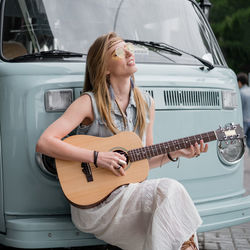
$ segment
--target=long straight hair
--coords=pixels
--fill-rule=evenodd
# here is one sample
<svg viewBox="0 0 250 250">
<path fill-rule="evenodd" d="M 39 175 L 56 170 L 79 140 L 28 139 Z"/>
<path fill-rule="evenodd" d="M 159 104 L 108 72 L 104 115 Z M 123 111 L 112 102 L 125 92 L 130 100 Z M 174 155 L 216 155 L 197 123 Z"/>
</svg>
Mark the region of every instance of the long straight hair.
<svg viewBox="0 0 250 250">
<path fill-rule="evenodd" d="M 109 48 L 116 43 L 123 40 L 122 38 L 118 37 L 116 33 L 112 32 L 97 38 L 90 48 L 87 56 L 85 77 L 84 84 L 83 93 L 89 91 L 93 92 L 96 100 L 98 110 L 102 119 L 106 122 L 108 128 L 115 134 L 119 132 L 112 119 L 111 114 L 111 98 L 109 92 L 109 84 L 106 73 L 107 71 L 107 53 Z M 150 110 L 146 102 L 142 96 L 138 88 L 135 87 L 130 90 L 133 91 L 137 109 L 136 118 L 135 132 L 138 128 L 140 138 L 142 138 L 144 132 L 146 127 L 146 113 Z M 134 83 L 134 77 L 132 74 L 133 81 Z"/>
</svg>

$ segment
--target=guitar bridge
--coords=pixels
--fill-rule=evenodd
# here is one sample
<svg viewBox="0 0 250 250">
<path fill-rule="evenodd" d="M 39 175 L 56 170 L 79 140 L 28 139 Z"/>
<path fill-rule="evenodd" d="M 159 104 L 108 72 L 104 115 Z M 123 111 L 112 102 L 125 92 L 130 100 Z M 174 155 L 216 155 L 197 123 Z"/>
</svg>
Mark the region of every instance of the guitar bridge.
<svg viewBox="0 0 250 250">
<path fill-rule="evenodd" d="M 93 181 L 93 177 L 91 168 L 88 163 L 83 162 L 81 163 L 82 171 L 85 175 L 87 180 L 87 182 L 91 182 Z"/>
</svg>

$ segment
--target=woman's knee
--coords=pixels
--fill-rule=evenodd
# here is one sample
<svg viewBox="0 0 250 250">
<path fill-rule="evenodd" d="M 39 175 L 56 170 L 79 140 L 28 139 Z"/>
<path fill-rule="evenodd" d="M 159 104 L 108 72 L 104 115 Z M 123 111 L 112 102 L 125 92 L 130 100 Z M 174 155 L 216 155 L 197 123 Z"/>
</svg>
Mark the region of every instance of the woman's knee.
<svg viewBox="0 0 250 250">
<path fill-rule="evenodd" d="M 178 181 L 174 179 L 166 178 L 165 178 L 161 180 L 157 188 L 157 192 L 161 194 L 162 195 L 166 196 L 170 196 L 175 194 L 186 193 L 186 190 L 184 186 Z"/>
</svg>

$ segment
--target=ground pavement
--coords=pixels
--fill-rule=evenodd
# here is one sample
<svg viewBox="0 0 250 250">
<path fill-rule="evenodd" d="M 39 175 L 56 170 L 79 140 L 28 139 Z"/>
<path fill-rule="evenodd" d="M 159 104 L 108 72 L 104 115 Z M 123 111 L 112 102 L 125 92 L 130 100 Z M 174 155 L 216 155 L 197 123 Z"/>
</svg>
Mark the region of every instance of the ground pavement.
<svg viewBox="0 0 250 250">
<path fill-rule="evenodd" d="M 198 237 L 199 238 L 200 250 L 250 250 L 250 222 L 243 224 L 223 229 L 199 234 Z M 247 150 L 244 157 L 244 184 L 246 191 L 246 195 L 250 195 L 250 154 L 249 150 Z"/>
</svg>

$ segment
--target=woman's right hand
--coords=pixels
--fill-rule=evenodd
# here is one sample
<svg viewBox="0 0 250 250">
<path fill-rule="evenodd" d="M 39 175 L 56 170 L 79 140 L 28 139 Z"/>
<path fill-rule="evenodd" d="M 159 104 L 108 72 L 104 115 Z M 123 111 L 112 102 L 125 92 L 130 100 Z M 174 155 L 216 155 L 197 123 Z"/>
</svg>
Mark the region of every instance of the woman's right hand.
<svg viewBox="0 0 250 250">
<path fill-rule="evenodd" d="M 123 155 L 116 152 L 99 152 L 98 155 L 97 162 L 97 166 L 100 167 L 107 169 L 114 173 L 117 176 L 124 176 L 125 174 L 125 173 L 124 169 L 127 164 L 126 163 L 126 157 Z"/>
</svg>

